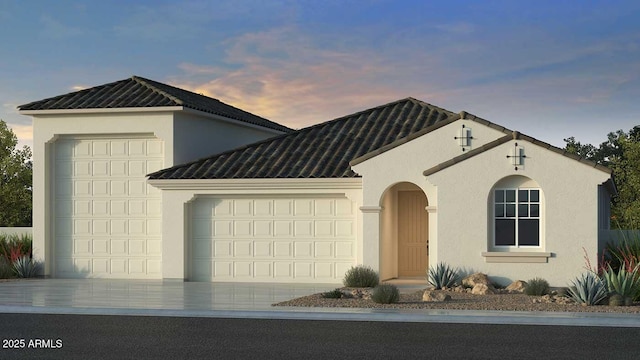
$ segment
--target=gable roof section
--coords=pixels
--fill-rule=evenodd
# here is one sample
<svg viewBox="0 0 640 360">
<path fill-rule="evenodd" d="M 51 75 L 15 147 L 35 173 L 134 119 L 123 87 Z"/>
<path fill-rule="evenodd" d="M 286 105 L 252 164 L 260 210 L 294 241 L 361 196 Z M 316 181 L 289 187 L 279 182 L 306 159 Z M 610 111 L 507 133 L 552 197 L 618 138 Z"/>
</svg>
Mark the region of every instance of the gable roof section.
<svg viewBox="0 0 640 360">
<path fill-rule="evenodd" d="M 474 149 L 435 166 L 422 172 L 424 176 L 428 176 L 489 150 L 507 142 L 511 140 L 523 140 L 552 151 L 577 161 L 601 171 L 612 174 L 612 170 L 607 167 L 590 160 L 585 159 L 575 154 L 570 153 L 565 150 L 521 133 L 517 131 L 513 131 L 495 124 L 471 114 L 462 111 L 456 119 L 463 119 L 472 120 L 497 129 L 505 133 L 505 136 L 499 138 L 480 147 Z"/>
<path fill-rule="evenodd" d="M 149 175 L 149 179 L 222 179 L 245 178 L 340 178 L 359 177 L 350 167 L 349 161 L 364 155 L 448 119 L 456 114 L 412 98 L 407 98 L 350 115 L 256 143 L 189 163 L 162 170 Z"/>
<path fill-rule="evenodd" d="M 292 129 L 224 103 L 219 100 L 144 78 L 133 75 L 131 78 L 78 91 L 29 103 L 18 107 L 20 111 L 57 110 L 128 108 L 145 108 L 178 106 L 213 114 L 251 124 L 284 132 L 292 132 Z"/>
</svg>

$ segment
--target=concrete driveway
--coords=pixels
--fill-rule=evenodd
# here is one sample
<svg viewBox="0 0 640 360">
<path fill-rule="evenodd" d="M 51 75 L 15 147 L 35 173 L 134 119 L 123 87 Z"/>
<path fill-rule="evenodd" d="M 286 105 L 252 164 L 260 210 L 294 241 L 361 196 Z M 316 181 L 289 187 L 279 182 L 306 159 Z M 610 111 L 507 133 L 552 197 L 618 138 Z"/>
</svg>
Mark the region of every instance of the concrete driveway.
<svg viewBox="0 0 640 360">
<path fill-rule="evenodd" d="M 333 289 L 341 284 L 312 285 L 302 284 L 224 283 L 189 282 L 154 280 L 55 279 L 30 279 L 17 281 L 0 282 L 0 313 L 82 314 L 101 315 L 134 315 L 151 316 L 284 319 L 419 322 L 548 325 L 627 327 L 640 327 L 640 315 L 630 314 L 583 313 L 558 312 L 554 313 L 503 311 L 433 310 L 417 309 L 411 310 L 387 309 L 272 307 L 274 303 Z M 415 290 L 415 285 L 400 285 L 401 290 Z"/>
</svg>

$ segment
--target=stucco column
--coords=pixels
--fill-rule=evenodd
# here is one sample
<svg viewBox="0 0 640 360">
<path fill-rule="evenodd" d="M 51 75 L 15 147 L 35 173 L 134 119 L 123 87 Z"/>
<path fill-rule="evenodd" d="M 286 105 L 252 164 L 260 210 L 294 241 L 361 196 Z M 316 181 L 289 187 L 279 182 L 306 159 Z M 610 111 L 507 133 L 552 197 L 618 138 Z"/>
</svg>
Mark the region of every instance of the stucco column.
<svg viewBox="0 0 640 360">
<path fill-rule="evenodd" d="M 379 273 L 380 267 L 380 213 L 382 209 L 380 206 L 362 206 L 360 209 L 363 215 L 363 265 L 368 266 Z"/>
<path fill-rule="evenodd" d="M 175 191 L 163 191 L 162 200 L 162 277 L 166 280 L 184 280 L 188 276 L 187 248 L 189 219 L 188 210 L 188 204 L 193 198 L 193 194 L 189 192 Z"/>
<path fill-rule="evenodd" d="M 437 229 L 438 225 L 437 218 L 437 206 L 428 206 L 424 209 L 428 212 L 428 251 L 428 265 L 429 267 L 437 265 L 438 261 L 438 246 Z"/>
</svg>

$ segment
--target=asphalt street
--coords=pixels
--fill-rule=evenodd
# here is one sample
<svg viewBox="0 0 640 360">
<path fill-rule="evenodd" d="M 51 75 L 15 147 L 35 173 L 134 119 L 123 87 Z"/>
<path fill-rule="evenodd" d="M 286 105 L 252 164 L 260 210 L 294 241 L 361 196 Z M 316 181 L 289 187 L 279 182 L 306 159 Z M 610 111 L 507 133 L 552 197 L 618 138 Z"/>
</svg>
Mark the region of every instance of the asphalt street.
<svg viewBox="0 0 640 360">
<path fill-rule="evenodd" d="M 280 359 L 284 358 L 325 359 L 343 358 L 352 359 L 404 359 L 501 359 L 508 358 L 531 359 L 591 359 L 595 358 L 638 359 L 640 352 L 640 329 L 636 328 L 459 324 L 279 320 L 112 316 L 21 314 L 0 314 L 0 359 L 241 359 Z"/>
</svg>

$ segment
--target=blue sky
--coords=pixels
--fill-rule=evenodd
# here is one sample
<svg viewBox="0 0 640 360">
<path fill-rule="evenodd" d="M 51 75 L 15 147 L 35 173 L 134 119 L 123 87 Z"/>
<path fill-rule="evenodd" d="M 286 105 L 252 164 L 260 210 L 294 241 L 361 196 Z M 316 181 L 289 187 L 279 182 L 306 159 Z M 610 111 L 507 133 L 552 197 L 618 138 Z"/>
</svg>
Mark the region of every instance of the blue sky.
<svg viewBox="0 0 640 360">
<path fill-rule="evenodd" d="M 17 105 L 138 75 L 205 94 L 296 129 L 410 96 L 455 112 L 464 110 L 493 122 L 562 147 L 564 138 L 574 136 L 583 142 L 599 144 L 609 131 L 628 130 L 640 122 L 640 1 L 331 1 L 108 1 L 26 1 L 0 0 L 0 117 L 16 131 L 22 144 L 32 145 L 31 118 L 17 114 Z"/>
</svg>

